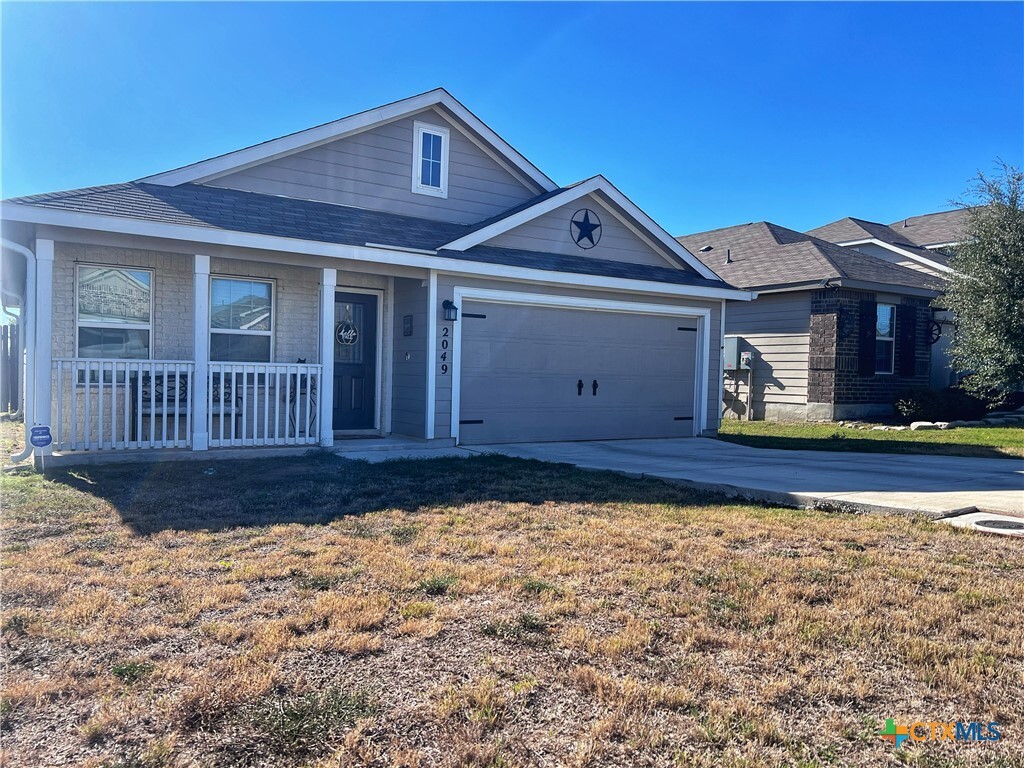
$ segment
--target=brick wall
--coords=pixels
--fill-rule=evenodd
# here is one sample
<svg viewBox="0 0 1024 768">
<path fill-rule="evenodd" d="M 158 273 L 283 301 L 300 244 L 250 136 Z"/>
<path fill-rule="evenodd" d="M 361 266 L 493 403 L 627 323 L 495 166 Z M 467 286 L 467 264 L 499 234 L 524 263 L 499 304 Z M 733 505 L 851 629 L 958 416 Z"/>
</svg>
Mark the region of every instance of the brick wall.
<svg viewBox="0 0 1024 768">
<path fill-rule="evenodd" d="M 155 251 L 55 242 L 53 282 L 53 339 L 52 354 L 56 357 L 75 356 L 75 268 L 77 263 L 152 269 L 154 311 L 153 334 L 153 357 L 157 359 L 191 360 L 193 356 L 193 260 L 185 256 Z"/>
<path fill-rule="evenodd" d="M 213 258 L 211 262 L 211 276 L 246 277 L 275 280 L 275 324 L 273 354 L 272 362 L 293 363 L 300 357 L 310 363 L 317 363 L 319 355 L 319 285 L 321 272 L 317 269 L 229 259 Z"/>
<path fill-rule="evenodd" d="M 153 270 L 153 358 L 158 359 L 192 360 L 193 356 L 193 331 L 194 261 L 186 255 L 144 250 L 57 242 L 55 246 L 53 289 L 53 355 L 65 357 L 75 355 L 75 267 L 77 263 L 144 268 Z M 319 269 L 215 258 L 211 262 L 211 274 L 269 279 L 275 280 L 276 315 L 275 321 L 274 362 L 294 362 L 301 357 L 312 363 L 318 360 L 319 338 L 319 285 L 321 274 Z M 352 276 L 344 282 L 350 285 L 367 282 L 386 284 L 386 278 L 365 279 L 361 276 Z"/>
<path fill-rule="evenodd" d="M 926 337 L 930 312 L 928 299 L 914 297 L 881 295 L 861 291 L 824 289 L 813 293 L 811 305 L 808 402 L 842 405 L 890 405 L 898 392 L 909 387 L 927 386 L 929 381 L 930 349 Z M 858 373 L 860 302 L 866 300 L 914 306 L 916 311 L 915 376 L 901 376 L 901 353 L 899 341 L 899 311 L 897 315 L 894 373 L 862 376 Z"/>
</svg>

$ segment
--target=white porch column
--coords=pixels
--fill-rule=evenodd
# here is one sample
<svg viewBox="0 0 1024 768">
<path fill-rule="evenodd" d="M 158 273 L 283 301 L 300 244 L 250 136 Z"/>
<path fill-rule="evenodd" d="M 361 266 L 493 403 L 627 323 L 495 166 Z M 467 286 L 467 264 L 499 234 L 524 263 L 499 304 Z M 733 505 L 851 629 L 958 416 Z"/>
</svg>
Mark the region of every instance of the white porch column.
<svg viewBox="0 0 1024 768">
<path fill-rule="evenodd" d="M 427 285 L 428 290 L 427 303 L 426 393 L 425 414 L 425 439 L 432 440 L 435 435 L 436 384 L 436 377 L 437 365 L 436 361 L 438 309 L 437 300 L 437 276 L 435 270 L 429 270 Z"/>
<path fill-rule="evenodd" d="M 194 350 L 193 354 L 195 371 L 193 384 L 192 421 L 193 428 L 192 449 L 196 451 L 208 450 L 209 444 L 208 417 L 208 374 L 210 327 L 210 256 L 197 254 L 194 258 Z"/>
<path fill-rule="evenodd" d="M 32 414 L 26 414 L 26 419 L 30 419 L 33 426 L 50 425 L 53 432 L 51 423 L 52 407 L 52 327 L 54 244 L 53 240 L 36 240 L 36 273 L 34 302 L 35 324 L 34 348 L 27 351 L 34 359 L 34 401 Z M 45 447 L 35 447 L 34 454 L 35 458 L 52 454 L 52 444 Z"/>
<path fill-rule="evenodd" d="M 332 447 L 334 442 L 333 432 L 334 368 L 334 342 L 335 296 L 337 284 L 337 270 L 332 268 L 324 268 L 321 285 L 320 316 L 320 340 L 319 361 L 322 367 L 321 382 L 318 405 L 319 405 L 320 445 L 324 447 Z"/>
</svg>

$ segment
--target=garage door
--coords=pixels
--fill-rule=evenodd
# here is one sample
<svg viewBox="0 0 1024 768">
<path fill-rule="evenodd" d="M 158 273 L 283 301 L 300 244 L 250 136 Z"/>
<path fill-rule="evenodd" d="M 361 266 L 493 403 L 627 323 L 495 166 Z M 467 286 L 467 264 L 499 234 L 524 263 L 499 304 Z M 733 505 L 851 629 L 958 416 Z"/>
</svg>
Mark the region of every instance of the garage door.
<svg viewBox="0 0 1024 768">
<path fill-rule="evenodd" d="M 693 435 L 697 321 L 693 318 L 465 301 L 462 306 L 459 429 L 461 443 L 475 443 L 676 437 Z"/>
</svg>

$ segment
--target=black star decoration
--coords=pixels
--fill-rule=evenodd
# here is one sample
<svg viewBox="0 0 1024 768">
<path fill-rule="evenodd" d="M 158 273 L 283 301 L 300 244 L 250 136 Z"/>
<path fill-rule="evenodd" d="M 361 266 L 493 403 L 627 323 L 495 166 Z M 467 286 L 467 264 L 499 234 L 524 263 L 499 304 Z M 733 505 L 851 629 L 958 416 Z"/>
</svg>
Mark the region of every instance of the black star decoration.
<svg viewBox="0 0 1024 768">
<path fill-rule="evenodd" d="M 577 228 L 578 232 L 574 239 L 576 244 L 582 248 L 590 248 L 596 246 L 597 242 L 600 238 L 600 234 L 601 224 L 599 220 L 592 222 L 590 218 L 590 211 L 584 208 L 582 220 L 573 219 L 571 223 Z M 589 247 L 583 244 L 583 240 L 589 240 L 590 244 Z M 595 239 L 595 233 L 597 233 L 597 237 Z"/>
</svg>

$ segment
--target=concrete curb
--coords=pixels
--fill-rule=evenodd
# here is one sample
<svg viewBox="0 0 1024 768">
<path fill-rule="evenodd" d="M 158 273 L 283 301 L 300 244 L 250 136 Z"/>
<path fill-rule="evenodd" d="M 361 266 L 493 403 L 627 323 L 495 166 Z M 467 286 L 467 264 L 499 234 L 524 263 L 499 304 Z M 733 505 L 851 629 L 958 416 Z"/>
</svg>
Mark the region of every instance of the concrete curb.
<svg viewBox="0 0 1024 768">
<path fill-rule="evenodd" d="M 326 452 L 342 458 L 351 453 L 380 452 L 389 451 L 402 454 L 448 448 L 454 446 L 454 440 L 441 440 L 435 443 L 420 441 L 387 444 L 378 438 L 365 438 L 365 444 L 362 439 L 336 442 L 334 446 L 325 448 L 316 444 L 293 446 L 265 446 L 229 448 L 218 448 L 197 452 L 187 448 L 118 451 L 74 452 L 48 455 L 45 459 L 46 469 L 105 464 L 213 461 L 276 458 L 301 456 L 311 452 Z M 4 471 L 33 466 L 33 462 L 27 460 L 18 464 L 3 466 Z"/>
</svg>

